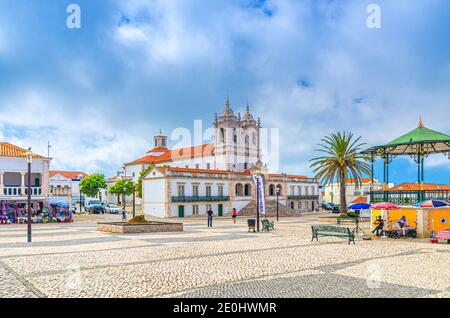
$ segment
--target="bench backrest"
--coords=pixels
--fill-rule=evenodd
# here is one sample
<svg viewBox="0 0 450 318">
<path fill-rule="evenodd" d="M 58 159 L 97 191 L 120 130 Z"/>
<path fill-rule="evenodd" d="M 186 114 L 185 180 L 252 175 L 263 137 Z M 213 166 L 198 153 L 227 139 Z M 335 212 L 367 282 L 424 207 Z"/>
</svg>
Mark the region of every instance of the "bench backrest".
<svg viewBox="0 0 450 318">
<path fill-rule="evenodd" d="M 316 232 L 326 232 L 345 233 L 349 233 L 350 231 L 350 229 L 346 227 L 329 225 L 312 225 L 312 230 Z"/>
</svg>

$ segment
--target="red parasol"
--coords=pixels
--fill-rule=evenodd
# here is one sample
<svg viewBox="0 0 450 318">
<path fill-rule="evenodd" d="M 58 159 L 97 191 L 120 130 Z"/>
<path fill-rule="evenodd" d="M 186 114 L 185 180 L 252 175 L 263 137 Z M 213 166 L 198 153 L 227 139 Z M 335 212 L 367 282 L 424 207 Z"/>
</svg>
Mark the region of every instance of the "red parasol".
<svg viewBox="0 0 450 318">
<path fill-rule="evenodd" d="M 391 210 L 400 209 L 400 207 L 392 203 L 388 202 L 384 202 L 380 203 L 377 203 L 371 206 L 372 209 L 381 210 Z"/>
</svg>

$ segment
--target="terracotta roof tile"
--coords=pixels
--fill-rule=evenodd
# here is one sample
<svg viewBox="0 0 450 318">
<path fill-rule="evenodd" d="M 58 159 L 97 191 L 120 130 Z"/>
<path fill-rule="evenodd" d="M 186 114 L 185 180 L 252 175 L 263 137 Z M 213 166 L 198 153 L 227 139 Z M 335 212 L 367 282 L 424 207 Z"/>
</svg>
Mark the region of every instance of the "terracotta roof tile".
<svg viewBox="0 0 450 318">
<path fill-rule="evenodd" d="M 13 145 L 7 142 L 0 142 L 0 156 L 5 157 L 26 157 L 26 154 L 27 150 L 23 148 Z M 45 158 L 41 156 L 33 153 L 33 158 Z"/>
<path fill-rule="evenodd" d="M 191 159 L 212 156 L 214 153 L 214 144 L 202 144 L 204 145 L 182 148 L 172 150 L 168 150 L 164 148 L 155 148 L 148 152 L 151 153 L 155 149 L 165 149 L 164 153 L 156 156 L 149 154 L 131 162 L 125 164 L 126 166 L 139 164 L 146 163 L 160 163 L 171 162 L 176 160 Z"/>
<path fill-rule="evenodd" d="M 58 171 L 52 170 L 54 171 L 49 171 L 50 178 L 58 174 L 70 179 L 78 179 L 79 177 L 80 176 L 85 177 L 89 175 L 85 173 L 77 171 Z"/>
<path fill-rule="evenodd" d="M 420 185 L 416 183 L 404 183 L 397 186 L 387 189 L 387 191 L 417 191 L 420 189 Z M 423 183 L 423 190 L 450 190 L 450 186 L 449 185 L 441 184 L 429 184 L 425 183 L 424 185 Z"/>
<path fill-rule="evenodd" d="M 368 197 L 366 196 L 359 196 L 352 201 L 350 202 L 353 204 L 364 203 L 368 203 Z"/>
</svg>

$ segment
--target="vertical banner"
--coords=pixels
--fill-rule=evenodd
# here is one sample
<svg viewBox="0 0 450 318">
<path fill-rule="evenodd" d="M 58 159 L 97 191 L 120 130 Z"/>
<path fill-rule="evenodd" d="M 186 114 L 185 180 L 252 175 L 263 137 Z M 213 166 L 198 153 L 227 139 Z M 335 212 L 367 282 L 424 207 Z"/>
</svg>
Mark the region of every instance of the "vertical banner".
<svg viewBox="0 0 450 318">
<path fill-rule="evenodd" d="M 253 179 L 255 183 L 256 191 L 256 200 L 258 201 L 259 205 L 259 214 L 264 215 L 266 214 L 265 207 L 264 185 L 264 179 L 263 175 L 259 175 L 253 174 Z"/>
</svg>

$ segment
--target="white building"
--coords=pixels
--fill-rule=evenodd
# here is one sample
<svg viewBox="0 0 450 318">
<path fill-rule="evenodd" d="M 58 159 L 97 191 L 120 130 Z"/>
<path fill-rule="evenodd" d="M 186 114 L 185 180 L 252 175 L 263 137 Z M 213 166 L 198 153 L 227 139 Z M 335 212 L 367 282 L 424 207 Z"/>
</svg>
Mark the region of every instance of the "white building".
<svg viewBox="0 0 450 318">
<path fill-rule="evenodd" d="M 49 173 L 50 177 L 49 181 L 50 187 L 50 191 L 51 201 L 61 200 L 68 201 L 70 205 L 73 202 L 80 203 L 81 196 L 80 191 L 79 184 L 83 178 L 88 176 L 85 172 L 71 171 L 50 171 Z"/>
<path fill-rule="evenodd" d="M 215 137 L 213 143 L 178 149 L 171 150 L 167 148 L 167 136 L 160 132 L 154 136 L 154 148 L 148 151 L 144 156 L 124 165 L 124 175 L 131 178 L 137 183 L 140 172 L 153 164 L 156 167 L 147 173 L 143 182 L 143 200 L 136 200 L 145 214 L 167 217 L 198 215 L 205 214 L 208 208 L 212 207 L 219 215 L 230 213 L 232 208 L 236 208 L 241 214 L 245 214 L 247 209 L 254 211 L 251 207 L 255 199 L 253 181 L 249 171 L 256 163 L 261 161 L 260 134 L 261 123 L 259 118 L 255 120 L 248 107 L 242 118 L 239 114 L 235 115 L 227 98 L 225 109 L 221 115 L 215 115 L 214 125 Z M 281 208 L 284 213 L 297 213 L 301 211 L 315 210 L 318 206 L 319 191 L 317 182 L 307 177 L 282 174 L 266 174 L 266 198 L 269 210 L 273 210 L 274 206 L 272 201 L 276 199 L 276 187 L 280 188 L 279 200 Z"/>
<path fill-rule="evenodd" d="M 0 195 L 1 209 L 12 210 L 21 210 L 26 206 L 28 190 L 28 167 L 26 155 L 27 150 L 6 142 L 0 142 Z M 49 195 L 49 166 L 50 158 L 46 158 L 37 154 L 33 154 L 31 169 L 31 197 L 33 208 L 39 208 L 48 207 Z"/>
<path fill-rule="evenodd" d="M 356 200 L 360 203 L 364 201 L 369 203 L 369 199 L 372 183 L 371 178 L 362 178 L 360 187 L 356 187 L 355 180 L 350 178 L 348 178 L 346 186 L 346 200 L 347 204 L 349 204 Z M 330 203 L 339 204 L 340 200 L 340 183 L 336 182 L 324 186 L 324 203 Z M 382 184 L 378 180 L 374 179 L 373 190 L 382 190 Z"/>
</svg>

